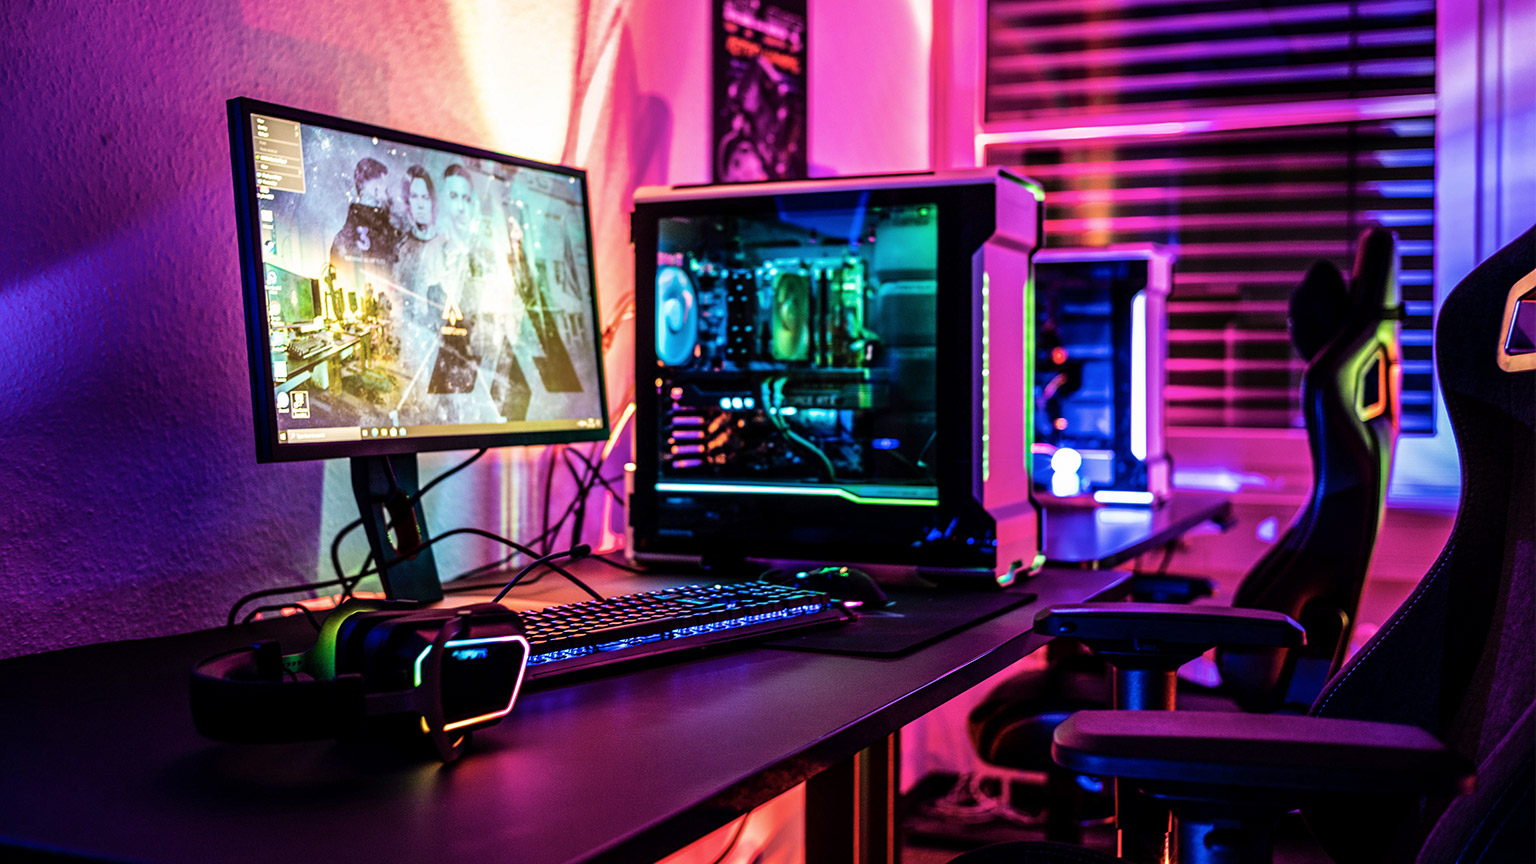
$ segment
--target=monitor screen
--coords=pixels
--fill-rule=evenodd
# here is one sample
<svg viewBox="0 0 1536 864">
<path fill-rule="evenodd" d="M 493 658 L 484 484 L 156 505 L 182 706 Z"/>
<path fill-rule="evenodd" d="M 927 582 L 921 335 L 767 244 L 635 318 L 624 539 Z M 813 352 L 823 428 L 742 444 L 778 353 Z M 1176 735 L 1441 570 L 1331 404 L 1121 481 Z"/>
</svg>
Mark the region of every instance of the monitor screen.
<svg viewBox="0 0 1536 864">
<path fill-rule="evenodd" d="M 602 439 L 608 430 L 585 172 L 522 159 L 238 98 L 230 105 L 259 459 L 271 461 Z"/>
</svg>

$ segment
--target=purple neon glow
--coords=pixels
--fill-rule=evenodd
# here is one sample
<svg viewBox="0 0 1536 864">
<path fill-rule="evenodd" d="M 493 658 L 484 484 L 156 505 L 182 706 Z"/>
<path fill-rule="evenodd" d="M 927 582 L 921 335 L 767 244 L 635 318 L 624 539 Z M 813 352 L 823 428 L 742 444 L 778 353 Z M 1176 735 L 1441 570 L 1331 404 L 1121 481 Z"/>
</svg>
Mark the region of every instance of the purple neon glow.
<svg viewBox="0 0 1536 864">
<path fill-rule="evenodd" d="M 1392 30 L 1367 32 L 1352 38 L 1346 33 L 1301 34 L 1217 41 L 1197 41 L 1123 48 L 1104 48 L 1060 53 L 1026 52 L 996 59 L 991 66 L 994 70 L 1020 73 L 1077 67 L 1118 68 L 1136 65 L 1185 61 L 1208 61 L 1215 58 L 1233 57 L 1244 58 L 1269 54 L 1302 53 L 1347 50 L 1354 44 L 1364 47 L 1380 47 L 1432 43 L 1434 36 L 1433 28 L 1413 27 Z"/>
</svg>

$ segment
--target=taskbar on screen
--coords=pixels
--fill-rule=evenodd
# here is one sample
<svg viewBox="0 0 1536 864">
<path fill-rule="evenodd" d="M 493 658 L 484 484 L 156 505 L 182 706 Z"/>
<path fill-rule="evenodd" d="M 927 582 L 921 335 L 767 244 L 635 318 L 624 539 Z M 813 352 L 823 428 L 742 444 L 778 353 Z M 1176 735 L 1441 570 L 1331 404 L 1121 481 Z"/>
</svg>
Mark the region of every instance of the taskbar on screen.
<svg viewBox="0 0 1536 864">
<path fill-rule="evenodd" d="M 280 444 L 312 444 L 389 439 L 466 436 L 555 431 L 601 428 L 602 422 L 600 418 L 558 419 L 502 423 L 427 425 L 404 427 L 328 427 L 279 430 L 278 439 Z"/>
</svg>

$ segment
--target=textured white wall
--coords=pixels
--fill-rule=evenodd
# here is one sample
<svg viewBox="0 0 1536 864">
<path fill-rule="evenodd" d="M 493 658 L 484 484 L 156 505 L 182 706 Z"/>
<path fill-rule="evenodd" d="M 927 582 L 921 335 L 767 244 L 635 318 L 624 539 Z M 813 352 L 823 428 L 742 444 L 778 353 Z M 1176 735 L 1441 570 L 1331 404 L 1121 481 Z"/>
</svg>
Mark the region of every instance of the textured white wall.
<svg viewBox="0 0 1536 864">
<path fill-rule="evenodd" d="M 155 2 L 0 3 L 4 48 L 0 50 L 0 183 L 5 202 L 0 244 L 0 545 L 0 657 L 104 639 L 152 635 L 213 625 L 245 591 L 314 576 L 328 532 L 352 516 L 344 463 L 255 464 L 224 99 L 246 95 L 536 157 L 558 158 L 565 139 L 578 16 L 574 3 L 345 1 L 322 4 Z M 510 465 L 490 464 L 453 481 L 456 510 L 429 509 L 432 522 L 502 527 Z M 468 547 L 446 553 L 447 568 L 476 554 Z M 423 457 L 428 477 L 454 456 Z"/>
<path fill-rule="evenodd" d="M 635 184 L 707 180 L 710 0 L 332 0 L 326 3 L 76 0 L 0 3 L 0 219 L 0 587 L 0 657 L 109 639 L 149 636 L 215 625 L 233 599 L 253 589 L 329 574 L 323 552 L 334 530 L 353 517 L 345 462 L 260 465 L 255 463 L 224 100 L 244 95 L 512 153 L 585 165 L 592 171 L 600 285 L 606 307 L 629 287 L 628 204 Z M 810 158 L 822 172 L 852 173 L 927 167 L 927 0 L 812 0 Z M 434 529 L 468 524 L 514 532 L 530 501 L 526 451 L 501 451 L 454 480 L 426 504 Z M 445 572 L 484 560 L 491 548 L 468 543 L 441 549 Z M 614 397 L 627 385 L 629 339 L 621 339 L 610 365 Z M 424 455 L 422 474 L 431 477 L 461 454 Z M 361 561 L 361 538 L 353 538 L 346 560 Z"/>
<path fill-rule="evenodd" d="M 933 0 L 810 0 L 808 59 L 809 91 L 809 159 L 813 176 L 841 175 L 924 170 L 930 169 L 930 95 Z"/>
</svg>

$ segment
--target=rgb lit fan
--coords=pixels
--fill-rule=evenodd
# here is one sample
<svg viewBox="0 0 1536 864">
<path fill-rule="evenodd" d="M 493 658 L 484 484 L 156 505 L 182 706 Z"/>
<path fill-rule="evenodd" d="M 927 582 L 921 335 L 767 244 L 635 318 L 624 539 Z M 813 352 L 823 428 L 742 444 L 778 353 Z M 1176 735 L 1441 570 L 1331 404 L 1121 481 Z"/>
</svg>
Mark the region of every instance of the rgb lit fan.
<svg viewBox="0 0 1536 864">
<path fill-rule="evenodd" d="M 787 361 L 797 361 L 809 359 L 810 347 L 809 321 L 811 300 L 810 295 L 810 283 L 806 274 L 795 272 L 778 273 L 773 283 L 774 299 L 772 342 L 772 352 L 775 359 Z"/>
<path fill-rule="evenodd" d="M 693 281 L 686 271 L 676 266 L 666 266 L 658 268 L 657 281 L 656 347 L 658 359 L 668 366 L 682 365 L 692 358 L 697 338 L 698 310 Z"/>
</svg>

